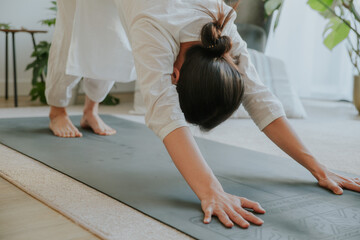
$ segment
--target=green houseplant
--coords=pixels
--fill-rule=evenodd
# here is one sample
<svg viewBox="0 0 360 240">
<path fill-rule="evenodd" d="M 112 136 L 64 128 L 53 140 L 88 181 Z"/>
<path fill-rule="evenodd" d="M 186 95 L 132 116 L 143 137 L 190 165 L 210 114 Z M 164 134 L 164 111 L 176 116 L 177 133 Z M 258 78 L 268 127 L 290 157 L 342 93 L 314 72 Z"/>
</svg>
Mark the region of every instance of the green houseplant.
<svg viewBox="0 0 360 240">
<path fill-rule="evenodd" d="M 50 46 L 52 44 L 46 41 L 41 41 L 35 46 L 34 50 L 31 55 L 32 58 L 34 58 L 33 62 L 29 63 L 26 68 L 26 70 L 32 70 L 32 88 L 30 92 L 31 100 L 34 101 L 38 99 L 43 103 L 46 104 L 45 89 L 45 83 L 44 79 L 46 78 L 47 72 L 47 68 Z M 108 105 L 116 105 L 120 103 L 119 99 L 109 94 L 108 95 L 101 104 Z M 52 18 L 39 21 L 44 25 L 51 27 L 55 26 L 56 22 L 56 18 Z M 51 1 L 52 6 L 48 9 L 56 13 L 57 11 L 57 6 L 56 1 Z"/>
<path fill-rule="evenodd" d="M 348 50 L 349 56 L 356 72 L 354 78 L 354 94 L 353 101 L 360 114 L 360 12 L 359 10 L 360 4 L 356 5 L 355 0 L 308 0 L 308 5 L 313 9 L 320 13 L 323 17 L 327 19 L 328 21 L 323 33 L 324 39 L 324 45 L 331 50 L 347 38 L 349 47 Z"/>
<path fill-rule="evenodd" d="M 32 52 L 31 57 L 35 59 L 26 66 L 26 70 L 32 70 L 32 88 L 30 92 L 31 100 L 34 101 L 38 99 L 43 103 L 46 104 L 45 89 L 45 83 L 44 79 L 46 78 L 47 72 L 47 65 L 49 54 L 50 47 L 50 43 L 46 41 L 41 41 L 34 47 L 34 51 Z M 54 26 L 57 18 L 52 18 L 39 21 L 44 25 L 46 25 L 50 27 Z M 52 6 L 48 8 L 56 13 L 57 9 L 56 1 L 51 1 Z"/>
<path fill-rule="evenodd" d="M 10 29 L 10 24 L 8 23 L 0 23 L 0 29 Z"/>
</svg>

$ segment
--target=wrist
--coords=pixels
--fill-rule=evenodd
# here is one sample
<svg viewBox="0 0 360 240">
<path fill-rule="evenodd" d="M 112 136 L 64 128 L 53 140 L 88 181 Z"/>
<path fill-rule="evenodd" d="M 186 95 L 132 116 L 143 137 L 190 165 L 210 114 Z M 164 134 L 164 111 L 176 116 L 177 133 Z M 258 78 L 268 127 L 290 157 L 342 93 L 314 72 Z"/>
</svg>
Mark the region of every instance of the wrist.
<svg viewBox="0 0 360 240">
<path fill-rule="evenodd" d="M 197 193 L 196 194 L 198 197 L 200 201 L 211 198 L 211 196 L 216 195 L 219 193 L 224 192 L 224 191 L 220 183 L 216 178 L 215 176 L 214 176 L 210 183 L 206 185 Z"/>
<path fill-rule="evenodd" d="M 317 162 L 315 162 L 317 163 L 313 165 L 315 166 L 312 166 L 309 170 L 311 173 L 317 180 L 326 178 L 327 174 L 326 175 L 327 171 L 327 168 L 323 165 Z"/>
</svg>

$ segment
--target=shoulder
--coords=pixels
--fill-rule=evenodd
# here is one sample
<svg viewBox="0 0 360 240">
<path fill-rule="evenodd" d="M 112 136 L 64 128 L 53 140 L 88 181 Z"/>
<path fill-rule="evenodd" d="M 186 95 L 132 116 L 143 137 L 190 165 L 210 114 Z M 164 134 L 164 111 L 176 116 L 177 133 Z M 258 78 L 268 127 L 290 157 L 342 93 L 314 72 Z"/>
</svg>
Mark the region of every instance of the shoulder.
<svg viewBox="0 0 360 240">
<path fill-rule="evenodd" d="M 148 20 L 142 20 L 136 23 L 129 31 L 132 50 L 137 71 L 141 68 L 147 69 L 148 72 L 171 72 L 173 68 L 173 65 L 176 59 L 177 53 L 179 48 L 177 43 L 173 39 L 170 35 L 165 32 L 155 23 Z"/>
<path fill-rule="evenodd" d="M 177 53 L 179 50 L 179 43 L 175 40 L 171 34 L 167 32 L 164 28 L 155 22 L 150 19 L 143 19 L 138 21 L 134 24 L 130 30 L 130 40 L 133 54 L 136 62 L 142 62 L 147 64 L 147 65 L 159 68 L 167 67 L 171 65 L 171 68 L 176 58 Z"/>
<path fill-rule="evenodd" d="M 167 49 L 171 51 L 177 48 L 179 44 L 177 40 L 162 26 L 155 21 L 148 19 L 144 18 L 135 22 L 131 27 L 129 31 L 130 36 L 129 36 L 131 43 L 137 46 L 140 45 L 149 45 L 158 48 Z"/>
</svg>

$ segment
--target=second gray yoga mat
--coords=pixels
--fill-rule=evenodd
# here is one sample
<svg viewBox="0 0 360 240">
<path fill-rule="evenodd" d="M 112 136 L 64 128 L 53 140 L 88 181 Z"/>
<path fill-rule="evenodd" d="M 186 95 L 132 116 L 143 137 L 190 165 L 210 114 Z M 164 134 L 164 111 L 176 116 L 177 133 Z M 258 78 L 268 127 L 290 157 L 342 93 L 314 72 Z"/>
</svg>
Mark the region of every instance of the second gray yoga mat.
<svg viewBox="0 0 360 240">
<path fill-rule="evenodd" d="M 208 225 L 202 224 L 203 216 L 199 201 L 175 167 L 160 140 L 144 125 L 110 116 L 103 116 L 105 121 L 117 130 L 117 135 L 105 137 L 96 135 L 88 131 L 83 131 L 84 137 L 76 139 L 64 139 L 53 136 L 48 129 L 48 118 L 0 119 L 0 142 L 88 185 L 156 219 L 198 239 L 243 239 L 260 240 L 349 239 L 356 240 L 360 239 L 360 194 L 346 190 L 343 196 L 337 196 L 317 186 L 315 179 L 304 169 L 293 161 L 203 139 L 196 139 L 207 161 L 227 192 L 260 202 L 268 212 L 260 217 L 266 222 L 260 227 L 252 225 L 247 230 L 236 227 L 229 229 L 222 226 L 216 218 Z M 80 117 L 71 117 L 75 124 L 79 123 Z M 243 137 L 239 131 L 239 138 Z"/>
</svg>

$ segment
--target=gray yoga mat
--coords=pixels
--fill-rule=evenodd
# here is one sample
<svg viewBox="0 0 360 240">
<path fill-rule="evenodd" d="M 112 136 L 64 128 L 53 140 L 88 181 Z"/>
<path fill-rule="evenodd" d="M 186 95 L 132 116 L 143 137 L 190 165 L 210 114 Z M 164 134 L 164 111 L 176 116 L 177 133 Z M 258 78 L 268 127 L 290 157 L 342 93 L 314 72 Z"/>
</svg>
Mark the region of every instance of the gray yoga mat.
<svg viewBox="0 0 360 240">
<path fill-rule="evenodd" d="M 160 140 L 145 125 L 110 116 L 103 116 L 105 121 L 117 130 L 117 135 L 104 137 L 83 130 L 84 138 L 72 139 L 54 137 L 48 129 L 48 118 L 0 119 L 0 142 L 104 193 L 162 222 L 198 239 L 235 239 L 268 240 L 338 239 L 360 239 L 360 194 L 346 190 L 342 196 L 337 196 L 317 186 L 315 179 L 304 169 L 293 161 L 203 139 L 196 139 L 206 159 L 227 192 L 260 202 L 268 212 L 260 217 L 266 222 L 260 227 L 252 225 L 247 229 L 242 229 L 236 226 L 231 229 L 224 228 L 216 218 L 208 225 L 202 224 L 203 216 L 199 201 L 175 167 Z M 80 116 L 71 117 L 75 124 L 80 122 Z M 239 131 L 239 138 L 243 137 Z"/>
</svg>

